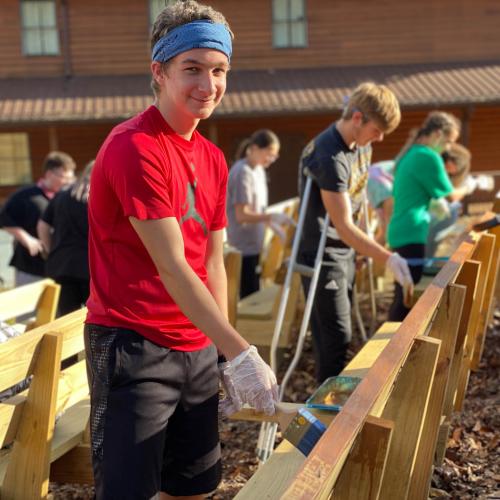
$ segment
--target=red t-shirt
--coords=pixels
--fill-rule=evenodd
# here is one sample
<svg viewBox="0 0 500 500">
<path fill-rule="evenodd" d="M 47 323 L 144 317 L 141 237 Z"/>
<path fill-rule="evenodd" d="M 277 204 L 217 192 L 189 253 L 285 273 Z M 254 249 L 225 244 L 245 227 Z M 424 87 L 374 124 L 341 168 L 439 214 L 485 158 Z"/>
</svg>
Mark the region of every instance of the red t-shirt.
<svg viewBox="0 0 500 500">
<path fill-rule="evenodd" d="M 168 125 L 156 107 L 152 106 L 144 112 L 114 128 L 98 153 L 92 175 L 89 203 L 89 254 L 91 281 L 87 323 L 129 328 L 158 344 L 182 351 L 196 351 L 208 346 L 211 342 L 182 312 L 164 288 L 155 265 L 129 221 L 130 215 L 142 220 L 175 217 L 179 222 L 183 237 L 187 261 L 203 282 L 207 282 L 205 256 L 209 232 L 222 229 L 226 224 L 225 204 L 227 177 L 227 167 L 222 151 L 195 131 L 189 142 L 177 134 Z"/>
</svg>

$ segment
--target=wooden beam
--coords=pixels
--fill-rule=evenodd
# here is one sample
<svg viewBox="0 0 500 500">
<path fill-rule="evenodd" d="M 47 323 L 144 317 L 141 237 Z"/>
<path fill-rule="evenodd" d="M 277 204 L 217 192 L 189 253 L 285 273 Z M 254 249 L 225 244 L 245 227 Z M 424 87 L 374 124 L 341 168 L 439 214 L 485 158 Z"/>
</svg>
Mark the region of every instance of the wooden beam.
<svg viewBox="0 0 500 500">
<path fill-rule="evenodd" d="M 36 307 L 36 319 L 33 326 L 36 327 L 49 323 L 55 319 L 59 300 L 61 286 L 55 283 L 51 283 L 46 285 L 40 297 Z"/>
<path fill-rule="evenodd" d="M 445 292 L 430 330 L 429 337 L 441 340 L 441 345 L 427 410 L 424 416 L 422 435 L 417 450 L 407 498 L 427 498 L 428 496 L 434 458 L 446 391 L 451 364 L 453 358 L 460 319 L 466 293 L 466 286 L 451 284 Z"/>
<path fill-rule="evenodd" d="M 387 388 L 387 384 L 399 370 L 413 343 L 415 337 L 424 334 L 440 300 L 444 289 L 455 276 L 463 263 L 469 257 L 473 244 L 464 242 L 442 269 L 403 322 L 397 333 L 375 362 L 369 374 L 358 386 L 334 421 L 329 427 L 305 462 L 285 493 L 287 500 L 321 498 L 331 492 L 351 447 L 365 419 L 381 395 Z"/>
<path fill-rule="evenodd" d="M 62 335 L 57 333 L 48 334 L 43 337 L 37 359 L 32 382 L 29 390 L 27 403 L 24 408 L 22 417 L 12 451 L 2 488 L 2 500 L 46 498 L 48 493 L 49 479 L 49 465 L 51 444 L 54 431 L 55 413 L 55 406 L 57 395 L 57 379 L 59 374 L 61 358 Z"/>
<path fill-rule="evenodd" d="M 387 419 L 394 421 L 395 426 L 385 472 L 382 482 L 380 497 L 385 500 L 398 500 L 406 498 L 416 455 L 422 433 L 424 418 L 427 409 L 441 344 L 440 340 L 427 337 L 417 337 L 415 341 L 397 379 L 382 416 Z"/>
<path fill-rule="evenodd" d="M 375 500 L 379 498 L 382 481 L 386 467 L 387 458 L 389 452 L 394 423 L 385 419 L 369 416 L 355 442 L 352 450 L 340 474 L 331 497 L 346 500 Z"/>
<path fill-rule="evenodd" d="M 477 287 L 477 291 L 472 308 L 467 335 L 465 341 L 464 354 L 461 365 L 454 406 L 456 411 L 460 411 L 462 407 L 468 383 L 472 358 L 476 342 L 476 338 L 479 333 L 481 315 L 485 293 L 487 280 L 491 259 L 491 254 L 493 250 L 494 239 L 493 235 L 484 234 L 480 235 L 472 255 L 472 259 L 481 262 Z"/>
<path fill-rule="evenodd" d="M 497 278 L 499 254 L 498 250 L 497 237 L 493 234 L 484 234 L 482 241 L 487 237 L 483 250 L 485 259 L 488 263 L 487 279 L 485 286 L 483 302 L 481 308 L 479 320 L 479 324 L 477 329 L 475 343 L 473 349 L 471 363 L 471 370 L 476 370 L 478 369 L 483 350 L 488 321 L 490 314 L 490 310 L 493 300 L 493 292 L 495 288 Z"/>
</svg>

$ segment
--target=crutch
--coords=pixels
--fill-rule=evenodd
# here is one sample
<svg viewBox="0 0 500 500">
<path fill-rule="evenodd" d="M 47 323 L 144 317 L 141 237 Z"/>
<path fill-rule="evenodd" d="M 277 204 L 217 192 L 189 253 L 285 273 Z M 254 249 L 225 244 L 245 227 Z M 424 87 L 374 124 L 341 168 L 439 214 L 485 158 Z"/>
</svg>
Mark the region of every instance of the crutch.
<svg viewBox="0 0 500 500">
<path fill-rule="evenodd" d="M 374 284 L 373 261 L 372 257 L 367 257 L 367 263 L 370 305 L 371 313 L 371 318 L 369 334 L 370 338 L 374 333 L 376 325 L 376 316 L 377 310 Z M 374 238 L 374 233 L 369 218 L 369 211 L 366 190 L 363 194 L 363 211 L 365 230 L 368 237 L 373 240 Z M 364 340 L 366 343 L 366 334 Z"/>
<path fill-rule="evenodd" d="M 270 349 L 270 357 L 271 367 L 276 374 L 277 370 L 277 349 L 282 329 L 291 286 L 293 273 L 298 272 L 303 275 L 311 277 L 311 281 L 298 337 L 296 350 L 293 358 L 281 382 L 278 401 L 282 400 L 289 379 L 299 361 L 302 352 L 320 272 L 322 266 L 327 236 L 327 231 L 329 224 L 329 217 L 327 213 L 324 218 L 322 230 L 313 268 L 297 263 L 297 256 L 312 185 L 312 178 L 306 174 L 306 182 L 300 207 L 298 220 L 295 232 L 284 284 Z M 264 463 L 269 457 L 274 447 L 277 425 L 273 423 L 262 423 L 257 444 L 257 458 Z"/>
</svg>

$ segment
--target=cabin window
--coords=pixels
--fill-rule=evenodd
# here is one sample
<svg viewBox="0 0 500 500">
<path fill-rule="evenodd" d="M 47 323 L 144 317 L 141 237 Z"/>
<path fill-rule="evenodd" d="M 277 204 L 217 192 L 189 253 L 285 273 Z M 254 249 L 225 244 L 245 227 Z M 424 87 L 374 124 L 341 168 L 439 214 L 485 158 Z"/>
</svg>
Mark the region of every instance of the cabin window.
<svg viewBox="0 0 500 500">
<path fill-rule="evenodd" d="M 305 0 L 273 0 L 272 22 L 273 24 L 273 46 L 277 48 L 302 47 L 307 47 L 307 27 L 305 9 Z"/>
<path fill-rule="evenodd" d="M 59 42 L 59 36 L 57 28 L 56 9 L 55 0 L 21 0 L 22 45 L 23 53 L 30 56 L 59 55 L 60 51 Z"/>
<path fill-rule="evenodd" d="M 168 5 L 175 3 L 178 0 L 149 0 L 149 9 L 150 17 L 149 21 L 151 28 L 154 23 L 159 13 Z"/>
<path fill-rule="evenodd" d="M 28 133 L 0 133 L 0 185 L 5 186 L 19 185 L 28 183 L 32 181 L 31 164 L 29 146 Z"/>
</svg>

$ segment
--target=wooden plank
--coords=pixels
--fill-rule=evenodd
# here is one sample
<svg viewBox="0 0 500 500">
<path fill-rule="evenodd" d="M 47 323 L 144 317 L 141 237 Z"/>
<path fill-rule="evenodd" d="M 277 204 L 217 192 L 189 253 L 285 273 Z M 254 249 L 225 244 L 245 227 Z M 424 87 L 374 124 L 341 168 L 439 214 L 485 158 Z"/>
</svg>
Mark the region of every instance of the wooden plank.
<svg viewBox="0 0 500 500">
<path fill-rule="evenodd" d="M 359 377 L 361 378 L 365 377 L 375 361 L 389 343 L 400 326 L 402 322 L 384 322 L 370 339 L 365 343 L 361 349 L 343 370 L 341 374 L 343 376 Z"/>
<path fill-rule="evenodd" d="M 27 400 L 7 468 L 2 488 L 2 500 L 26 498 L 46 498 L 48 492 L 50 448 L 54 430 L 55 410 L 55 405 L 57 394 L 57 379 L 60 367 L 62 340 L 62 334 L 48 334 L 44 336 L 36 362 L 33 379 L 30 387 Z"/>
<path fill-rule="evenodd" d="M 446 451 L 449 432 L 452 423 L 448 420 L 443 420 L 439 427 L 438 432 L 438 436 L 436 450 L 434 458 L 434 464 L 436 467 L 440 467 L 444 460 Z"/>
<path fill-rule="evenodd" d="M 83 325 L 86 314 L 86 310 L 82 309 L 57 319 L 47 324 L 34 329 L 10 340 L 0 346 L 0 365 L 2 368 L 2 375 L 0 379 L 0 391 L 4 390 L 16 384 L 27 377 L 32 373 L 32 362 L 40 341 L 44 334 L 51 332 L 61 332 L 63 336 L 62 359 L 66 359 L 72 355 L 76 354 L 84 349 L 83 335 Z"/>
<path fill-rule="evenodd" d="M 263 466 L 259 468 L 235 497 L 236 500 L 274 500 L 280 498 L 287 498 L 282 496 L 288 486 L 305 460 L 305 456 L 287 440 L 283 440 Z"/>
<path fill-rule="evenodd" d="M 56 416 L 62 413 L 69 407 L 88 396 L 89 392 L 86 371 L 85 361 L 83 360 L 71 366 L 60 372 L 57 395 L 56 408 Z M 28 394 L 28 389 L 27 389 L 0 404 L 0 446 L 7 444 L 12 443 L 17 433 L 18 426 Z"/>
<path fill-rule="evenodd" d="M 61 287 L 59 284 L 51 283 L 46 285 L 40 297 L 36 307 L 36 319 L 33 326 L 36 327 L 49 323 L 55 319 L 58 305 Z"/>
<path fill-rule="evenodd" d="M 274 451 L 269 460 L 261 467 L 255 473 L 235 498 L 250 499 L 260 498 L 273 499 L 282 497 L 294 475 L 305 460 L 304 456 L 285 439 Z M 372 338 L 364 345 L 362 349 L 350 362 L 343 371 L 341 375 L 365 376 L 375 361 L 376 357 L 380 354 L 390 341 L 400 324 L 396 322 L 385 322 Z M 322 419 L 321 415 L 316 416 Z M 281 478 L 284 473 L 285 477 Z"/>
<path fill-rule="evenodd" d="M 50 471 L 50 481 L 61 483 L 82 484 L 93 485 L 93 474 L 91 458 L 91 448 L 89 444 L 81 444 L 72 449 L 60 458 L 51 464 Z"/>
<path fill-rule="evenodd" d="M 380 497 L 385 500 L 399 500 L 406 497 L 423 426 L 423 422 L 430 395 L 441 344 L 440 340 L 427 337 L 417 337 L 415 341 L 397 379 L 382 416 L 387 419 L 394 421 L 395 426 L 385 472 L 382 482 Z"/>
<path fill-rule="evenodd" d="M 35 311 L 41 296 L 48 285 L 54 285 L 54 281 L 50 279 L 42 279 L 33 283 L 4 291 L 0 293 L 0 320 L 3 321 L 15 318 L 15 317 L 27 314 Z"/>
<path fill-rule="evenodd" d="M 479 323 L 476 335 L 475 343 L 473 349 L 471 363 L 471 369 L 477 371 L 483 350 L 487 326 L 490 315 L 490 311 L 493 300 L 493 293 L 497 278 L 499 255 L 497 241 L 497 237 L 493 234 L 483 235 L 482 241 L 487 238 L 484 250 L 485 257 L 488 261 L 488 268 L 483 301 L 480 313 Z"/>
<path fill-rule="evenodd" d="M 432 468 L 446 391 L 451 364 L 454 354 L 460 318 L 466 293 L 466 287 L 452 284 L 445 291 L 435 319 L 430 329 L 429 337 L 441 340 L 441 345 L 428 405 L 424 418 L 422 433 L 423 438 L 419 441 L 408 493 L 408 498 L 427 498 L 432 472 Z"/>
<path fill-rule="evenodd" d="M 455 284 L 466 286 L 466 293 L 459 324 L 459 327 L 455 347 L 454 354 L 452 358 L 450 370 L 443 408 L 443 415 L 450 419 L 453 409 L 455 396 L 459 379 L 460 370 L 462 363 L 465 340 L 469 326 L 474 299 L 476 292 L 481 262 L 471 260 L 467 260 L 462 267 L 455 281 Z"/>
<path fill-rule="evenodd" d="M 468 383 L 472 357 L 480 324 L 481 313 L 484 299 L 487 279 L 490 264 L 493 241 L 491 235 L 481 234 L 472 254 L 473 259 L 481 262 L 476 293 L 472 307 L 470 320 L 465 343 L 454 405 L 455 411 L 460 411 L 462 407 Z"/>
<path fill-rule="evenodd" d="M 345 500 L 375 500 L 379 498 L 381 485 L 385 470 L 394 426 L 394 422 L 379 418 L 369 416 L 355 442 L 352 450 L 340 474 L 331 497 Z"/>
</svg>

